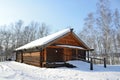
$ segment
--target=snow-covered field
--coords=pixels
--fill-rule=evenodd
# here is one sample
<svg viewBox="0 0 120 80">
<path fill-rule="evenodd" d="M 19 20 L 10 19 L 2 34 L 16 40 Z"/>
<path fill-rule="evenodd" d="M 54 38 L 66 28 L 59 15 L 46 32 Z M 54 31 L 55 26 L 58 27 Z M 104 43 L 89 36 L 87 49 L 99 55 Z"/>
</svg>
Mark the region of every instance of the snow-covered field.
<svg viewBox="0 0 120 80">
<path fill-rule="evenodd" d="M 89 70 L 89 64 L 81 61 L 69 61 L 69 63 L 73 64 L 78 67 L 76 68 L 67 68 L 63 67 L 59 68 L 41 68 L 29 65 L 23 63 L 13 62 L 15 61 L 12 61 L 8 62 L 0 62 L 0 80 L 120 80 L 120 65 L 111 66 L 107 66 L 107 68 L 104 68 L 103 65 L 94 65 L 94 69 L 93 71 Z"/>
</svg>

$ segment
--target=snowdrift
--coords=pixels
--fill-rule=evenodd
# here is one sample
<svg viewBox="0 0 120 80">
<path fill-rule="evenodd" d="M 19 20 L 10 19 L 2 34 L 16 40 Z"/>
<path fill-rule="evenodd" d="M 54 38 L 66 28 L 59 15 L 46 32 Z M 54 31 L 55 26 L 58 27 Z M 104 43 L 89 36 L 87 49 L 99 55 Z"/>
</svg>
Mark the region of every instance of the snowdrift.
<svg viewBox="0 0 120 80">
<path fill-rule="evenodd" d="M 29 65 L 22 63 L 20 63 L 12 61 L 10 62 L 0 62 L 0 80 L 120 80 L 120 67 L 119 65 L 111 66 L 107 66 L 107 68 L 104 68 L 103 65 L 94 65 L 94 69 L 93 71 L 89 70 L 89 63 L 84 62 L 80 61 L 69 61 L 67 62 L 76 66 L 76 68 L 68 68 L 64 67 L 58 68 L 42 68 Z"/>
</svg>

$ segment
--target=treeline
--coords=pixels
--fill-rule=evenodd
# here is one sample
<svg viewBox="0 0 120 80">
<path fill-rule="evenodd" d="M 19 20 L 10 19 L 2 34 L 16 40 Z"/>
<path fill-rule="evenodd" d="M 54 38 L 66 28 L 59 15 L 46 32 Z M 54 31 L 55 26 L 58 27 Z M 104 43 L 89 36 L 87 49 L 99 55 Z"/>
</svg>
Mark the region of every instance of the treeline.
<svg viewBox="0 0 120 80">
<path fill-rule="evenodd" d="M 48 35 L 49 31 L 47 30 L 49 30 L 46 24 L 45 23 L 41 23 L 41 24 L 37 22 L 32 22 L 27 25 L 24 25 L 24 22 L 21 20 L 18 21 L 7 26 L 1 26 L 0 29 L 0 55 L 9 56 L 10 56 L 14 49 L 19 47 L 34 40 L 44 36 Z"/>
<path fill-rule="evenodd" d="M 79 35 L 81 39 L 82 38 L 89 46 L 89 47 L 94 49 L 94 51 L 92 55 L 92 56 L 97 57 L 97 56 L 102 57 L 106 57 L 108 61 L 109 64 L 117 64 L 119 63 L 120 65 L 120 13 L 118 9 L 117 8 L 113 10 L 111 10 L 110 1 L 108 0 L 99 0 L 99 1 L 96 5 L 97 9 L 96 12 L 92 12 L 88 14 L 89 15 L 85 18 L 84 22 L 85 21 L 84 27 L 82 31 L 81 31 Z"/>
</svg>

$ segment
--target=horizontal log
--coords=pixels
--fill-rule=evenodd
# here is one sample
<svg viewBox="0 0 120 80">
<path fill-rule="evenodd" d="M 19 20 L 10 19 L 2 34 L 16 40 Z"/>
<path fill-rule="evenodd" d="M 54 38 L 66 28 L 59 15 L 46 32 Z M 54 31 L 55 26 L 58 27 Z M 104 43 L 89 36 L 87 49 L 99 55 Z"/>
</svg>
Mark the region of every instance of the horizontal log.
<svg viewBox="0 0 120 80">
<path fill-rule="evenodd" d="M 105 60 L 103 59 L 97 58 L 93 58 L 91 59 L 100 60 Z"/>
<path fill-rule="evenodd" d="M 40 61 L 39 60 L 35 60 L 27 59 L 23 59 L 24 63 L 25 61 L 28 62 L 32 62 L 39 63 Z"/>
<path fill-rule="evenodd" d="M 34 63 L 39 63 L 41 62 L 33 61 L 26 61 L 28 60 L 24 61 L 24 62 L 33 63 L 36 64 Z"/>
<path fill-rule="evenodd" d="M 39 66 L 40 66 L 40 63 L 36 63 L 30 62 L 23 62 L 30 65 Z"/>
<path fill-rule="evenodd" d="M 38 57 L 23 57 L 24 60 L 28 59 L 29 60 L 38 60 L 39 62 L 40 58 Z"/>
<path fill-rule="evenodd" d="M 40 60 L 40 57 L 23 57 L 23 59 L 35 59 Z"/>
</svg>

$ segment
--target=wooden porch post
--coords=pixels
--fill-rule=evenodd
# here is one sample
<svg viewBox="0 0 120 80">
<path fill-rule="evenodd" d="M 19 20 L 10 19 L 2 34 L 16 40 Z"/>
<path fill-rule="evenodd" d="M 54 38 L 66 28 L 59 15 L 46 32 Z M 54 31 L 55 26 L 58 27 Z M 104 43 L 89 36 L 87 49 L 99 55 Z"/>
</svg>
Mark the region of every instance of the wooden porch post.
<svg viewBox="0 0 120 80">
<path fill-rule="evenodd" d="M 87 52 L 88 63 L 90 61 L 89 58 L 89 49 Z"/>
<path fill-rule="evenodd" d="M 46 65 L 47 59 L 47 52 L 45 47 L 44 54 L 44 63 L 43 67 L 47 67 L 44 65 Z"/>
<path fill-rule="evenodd" d="M 66 52 L 66 48 L 62 48 L 64 49 L 63 53 L 64 51 L 64 60 L 66 63 L 67 59 Z"/>
<path fill-rule="evenodd" d="M 104 58 L 104 68 L 106 68 L 106 58 Z"/>
<path fill-rule="evenodd" d="M 90 70 L 93 70 L 93 61 L 91 57 L 90 60 Z"/>
<path fill-rule="evenodd" d="M 76 61 L 78 58 L 78 49 L 76 49 Z"/>
<path fill-rule="evenodd" d="M 44 57 L 44 51 L 41 47 L 40 52 L 40 67 L 43 67 L 43 63 Z"/>
<path fill-rule="evenodd" d="M 41 56 L 42 51 L 40 49 L 40 67 L 42 67 L 42 58 L 41 60 L 42 56 L 41 58 L 42 54 Z"/>
<path fill-rule="evenodd" d="M 21 51 L 21 63 L 23 63 L 23 51 Z"/>
<path fill-rule="evenodd" d="M 15 54 L 15 61 L 17 61 L 17 57 L 18 51 L 16 51 Z"/>
</svg>

